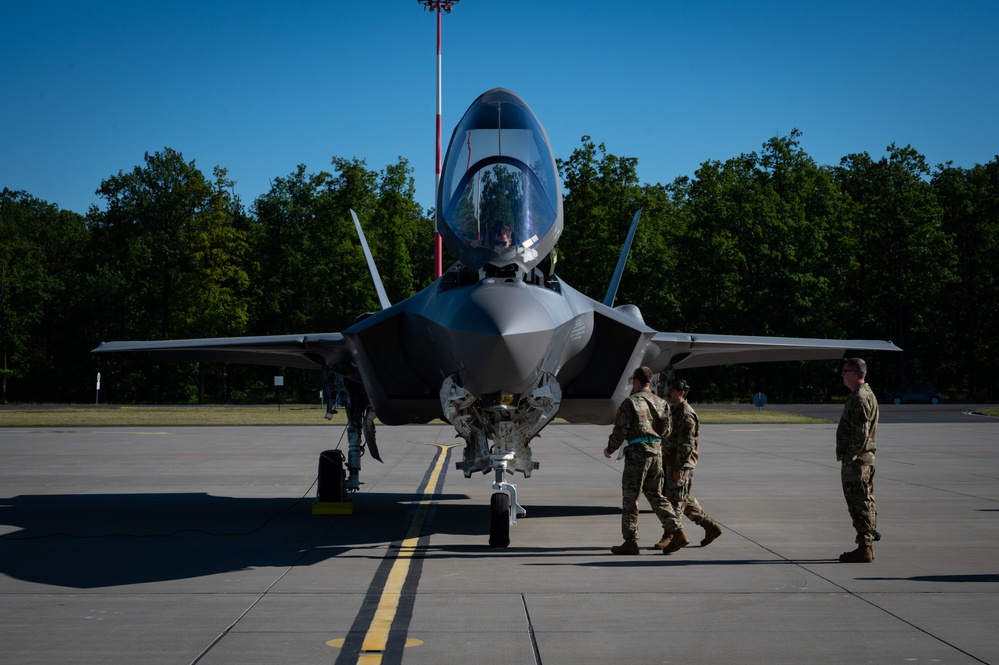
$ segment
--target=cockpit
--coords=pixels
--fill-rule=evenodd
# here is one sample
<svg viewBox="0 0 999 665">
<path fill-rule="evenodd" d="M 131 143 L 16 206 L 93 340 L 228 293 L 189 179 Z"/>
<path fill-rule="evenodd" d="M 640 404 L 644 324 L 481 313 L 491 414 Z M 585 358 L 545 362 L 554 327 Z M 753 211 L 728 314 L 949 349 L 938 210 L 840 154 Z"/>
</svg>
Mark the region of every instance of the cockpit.
<svg viewBox="0 0 999 665">
<path fill-rule="evenodd" d="M 495 89 L 480 96 L 469 108 L 453 133 L 444 164 L 438 196 L 438 226 L 447 245 L 469 269 L 477 270 L 486 264 L 501 265 L 515 263 L 529 269 L 550 252 L 562 230 L 562 206 L 561 187 L 553 155 L 543 128 L 525 102 L 509 90 Z"/>
</svg>

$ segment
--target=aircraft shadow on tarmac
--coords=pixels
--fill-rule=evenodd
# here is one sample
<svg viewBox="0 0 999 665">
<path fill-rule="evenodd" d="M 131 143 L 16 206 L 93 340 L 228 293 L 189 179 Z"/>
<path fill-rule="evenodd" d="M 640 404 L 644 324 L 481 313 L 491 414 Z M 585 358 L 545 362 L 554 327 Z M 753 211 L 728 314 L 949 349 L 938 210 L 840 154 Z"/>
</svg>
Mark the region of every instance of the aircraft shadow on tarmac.
<svg viewBox="0 0 999 665">
<path fill-rule="evenodd" d="M 607 560 L 582 562 L 571 564 L 593 568 L 600 567 L 605 568 L 672 567 L 689 566 L 706 567 L 711 566 L 790 565 L 799 566 L 804 565 L 829 564 L 841 565 L 838 558 L 808 559 L 713 559 L 693 558 L 689 556 L 703 547 L 692 543 L 677 552 L 665 556 L 660 552 L 648 549 L 640 556 L 608 556 Z M 527 565 L 545 566 L 550 565 L 566 565 L 553 563 L 538 562 Z M 600 548 L 605 553 L 609 548 Z"/>
<path fill-rule="evenodd" d="M 904 577 L 868 577 L 856 578 L 860 580 L 881 581 L 912 581 L 935 582 L 958 583 L 994 583 L 999 582 L 999 574 L 961 574 L 959 575 L 936 575 Z"/>
<path fill-rule="evenodd" d="M 411 494 L 370 493 L 355 498 L 353 515 L 312 515 L 312 496 L 267 498 L 228 497 L 197 493 L 153 493 L 149 494 L 21 495 L 0 501 L 0 523 L 16 529 L 0 537 L 0 572 L 14 579 L 62 587 L 88 589 L 186 579 L 264 567 L 307 566 L 370 547 L 381 559 L 385 543 L 402 540 L 409 523 L 406 515 L 419 505 L 419 497 Z M 487 535 L 488 526 L 487 506 L 447 503 L 470 499 L 464 494 L 435 495 L 433 517 L 424 524 L 424 534 Z M 620 507 L 584 506 L 526 506 L 531 519 L 620 514 Z M 496 555 L 497 551 L 483 545 L 458 551 L 439 550 L 434 556 Z"/>
<path fill-rule="evenodd" d="M 442 502 L 438 507 L 438 515 L 432 527 L 434 533 L 471 536 L 488 535 L 489 523 L 489 506 L 464 504 L 454 505 Z M 532 521 L 540 519 L 606 516 L 613 516 L 620 520 L 621 506 L 577 505 L 524 505 L 527 516 L 519 519 Z"/>
</svg>

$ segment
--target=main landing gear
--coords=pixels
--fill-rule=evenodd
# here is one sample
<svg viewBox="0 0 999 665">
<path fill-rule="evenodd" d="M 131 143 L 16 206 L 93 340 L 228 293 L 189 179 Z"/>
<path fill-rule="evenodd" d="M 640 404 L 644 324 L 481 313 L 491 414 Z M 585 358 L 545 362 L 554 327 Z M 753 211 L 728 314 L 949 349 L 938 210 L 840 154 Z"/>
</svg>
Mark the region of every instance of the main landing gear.
<svg viewBox="0 0 999 665">
<path fill-rule="evenodd" d="M 332 383 L 328 371 L 323 371 L 321 375 L 327 400 L 327 419 L 331 419 L 338 405 L 347 410 L 347 428 L 348 448 L 347 457 L 341 450 L 327 450 L 320 454 L 317 485 L 317 497 L 312 513 L 352 513 L 352 507 L 348 494 L 359 490 L 360 480 L 361 457 L 369 450 L 373 458 L 381 462 L 375 439 L 374 413 L 362 384 L 335 373 Z"/>
</svg>

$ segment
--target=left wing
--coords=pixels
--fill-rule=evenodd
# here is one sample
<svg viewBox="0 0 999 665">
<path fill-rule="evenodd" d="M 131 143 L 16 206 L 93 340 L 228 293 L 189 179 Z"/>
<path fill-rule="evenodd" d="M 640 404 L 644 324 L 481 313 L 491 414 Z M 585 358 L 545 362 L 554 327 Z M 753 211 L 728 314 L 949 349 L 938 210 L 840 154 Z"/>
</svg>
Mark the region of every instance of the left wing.
<svg viewBox="0 0 999 665">
<path fill-rule="evenodd" d="M 872 340 L 834 340 L 830 339 L 701 334 L 696 333 L 660 332 L 654 335 L 651 341 L 658 348 L 659 353 L 650 366 L 654 371 L 662 371 L 672 365 L 677 370 L 720 365 L 775 361 L 818 360 L 841 359 L 848 350 L 867 351 L 902 351 L 890 341 Z"/>
</svg>

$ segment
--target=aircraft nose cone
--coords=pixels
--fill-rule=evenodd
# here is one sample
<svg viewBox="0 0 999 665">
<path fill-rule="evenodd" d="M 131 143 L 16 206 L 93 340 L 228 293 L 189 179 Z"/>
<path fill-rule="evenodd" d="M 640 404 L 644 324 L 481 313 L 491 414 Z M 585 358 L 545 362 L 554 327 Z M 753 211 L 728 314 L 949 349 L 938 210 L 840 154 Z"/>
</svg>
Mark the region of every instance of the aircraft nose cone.
<svg viewBox="0 0 999 665">
<path fill-rule="evenodd" d="M 488 279 L 467 292 L 467 300 L 452 310 L 454 316 L 449 327 L 451 335 L 451 351 L 458 367 L 461 381 L 465 388 L 476 394 L 481 395 L 504 391 L 515 393 L 528 392 L 535 387 L 542 363 L 549 351 L 554 331 L 554 322 L 551 312 L 527 291 L 529 287 L 522 283 Z"/>
</svg>

